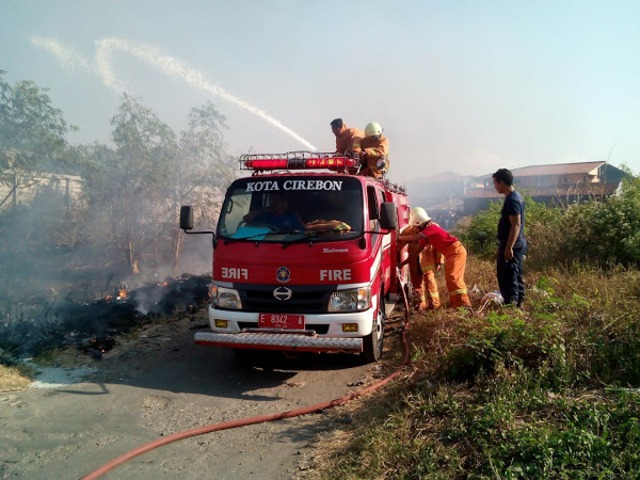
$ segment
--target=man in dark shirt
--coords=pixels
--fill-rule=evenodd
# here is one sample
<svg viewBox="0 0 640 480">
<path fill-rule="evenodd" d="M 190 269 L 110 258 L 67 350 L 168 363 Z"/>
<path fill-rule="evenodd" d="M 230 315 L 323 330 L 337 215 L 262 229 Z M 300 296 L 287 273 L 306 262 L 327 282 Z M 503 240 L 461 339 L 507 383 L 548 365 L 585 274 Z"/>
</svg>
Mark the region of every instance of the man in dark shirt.
<svg viewBox="0 0 640 480">
<path fill-rule="evenodd" d="M 505 196 L 498 227 L 497 236 L 499 245 L 496 259 L 497 273 L 499 288 L 505 304 L 514 304 L 520 308 L 525 298 L 525 288 L 522 276 L 522 266 L 527 247 L 527 242 L 524 235 L 525 215 L 525 203 L 521 194 L 516 191 L 513 185 L 513 174 L 507 169 L 499 169 L 493 175 L 493 181 L 496 191 Z"/>
</svg>

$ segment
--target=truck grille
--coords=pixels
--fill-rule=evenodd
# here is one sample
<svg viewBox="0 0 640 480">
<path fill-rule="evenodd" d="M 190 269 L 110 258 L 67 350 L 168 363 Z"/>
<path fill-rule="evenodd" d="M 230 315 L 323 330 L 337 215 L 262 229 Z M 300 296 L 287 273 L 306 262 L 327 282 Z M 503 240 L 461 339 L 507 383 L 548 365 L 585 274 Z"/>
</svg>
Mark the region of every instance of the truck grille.
<svg viewBox="0 0 640 480">
<path fill-rule="evenodd" d="M 332 292 L 335 292 L 335 287 L 310 287 L 294 286 L 288 287 L 292 292 L 291 298 L 285 301 L 276 299 L 273 294 L 274 290 L 280 286 L 239 286 L 238 290 L 241 297 L 244 311 L 268 313 L 326 313 L 327 303 Z"/>
</svg>

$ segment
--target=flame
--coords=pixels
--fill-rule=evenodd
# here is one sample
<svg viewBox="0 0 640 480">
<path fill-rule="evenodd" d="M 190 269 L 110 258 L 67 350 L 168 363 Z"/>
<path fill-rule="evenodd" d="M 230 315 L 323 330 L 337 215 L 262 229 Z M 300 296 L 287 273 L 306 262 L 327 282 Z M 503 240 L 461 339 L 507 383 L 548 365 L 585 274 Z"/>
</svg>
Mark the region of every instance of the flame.
<svg viewBox="0 0 640 480">
<path fill-rule="evenodd" d="M 119 300 L 126 299 L 127 297 L 127 290 L 123 289 L 119 289 L 121 290 L 118 290 L 118 295 L 116 299 Z"/>
</svg>

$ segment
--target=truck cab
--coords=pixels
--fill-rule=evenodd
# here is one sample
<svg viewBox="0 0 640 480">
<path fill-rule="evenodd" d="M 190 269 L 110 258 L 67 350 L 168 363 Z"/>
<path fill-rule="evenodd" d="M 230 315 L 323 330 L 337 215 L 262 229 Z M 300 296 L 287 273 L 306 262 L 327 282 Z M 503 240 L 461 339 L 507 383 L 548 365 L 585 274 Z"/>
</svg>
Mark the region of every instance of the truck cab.
<svg viewBox="0 0 640 480">
<path fill-rule="evenodd" d="M 291 152 L 277 155 L 248 155 L 241 157 L 241 168 L 251 171 L 251 175 L 234 181 L 226 192 L 214 237 L 214 244 L 209 313 L 210 332 L 197 332 L 195 338 L 196 344 L 229 347 L 239 350 L 326 351 L 346 351 L 360 354 L 368 361 L 378 361 L 382 352 L 387 306 L 396 302 L 404 286 L 398 274 L 399 253 L 396 246 L 397 232 L 408 223 L 409 211 L 408 199 L 403 189 L 387 181 L 347 173 L 353 166 L 354 159 L 315 152 Z M 181 228 L 190 233 L 190 207 L 182 207 Z"/>
</svg>

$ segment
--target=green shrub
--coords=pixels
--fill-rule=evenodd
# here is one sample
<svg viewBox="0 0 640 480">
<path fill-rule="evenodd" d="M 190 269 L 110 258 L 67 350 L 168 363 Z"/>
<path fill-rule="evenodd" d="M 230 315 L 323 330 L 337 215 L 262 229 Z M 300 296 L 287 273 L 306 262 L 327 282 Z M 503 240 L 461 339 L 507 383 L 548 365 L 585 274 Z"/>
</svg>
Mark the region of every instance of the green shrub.
<svg viewBox="0 0 640 480">
<path fill-rule="evenodd" d="M 631 177 L 623 181 L 621 194 L 606 201 L 597 201 L 593 199 L 589 202 L 567 206 L 547 206 L 534 200 L 526 195 L 525 234 L 529 242 L 528 263 L 535 268 L 543 268 L 560 264 L 569 265 L 576 261 L 589 263 L 609 268 L 614 265 L 640 265 L 640 178 Z M 488 259 L 493 258 L 496 250 L 496 233 L 502 202 L 493 202 L 487 209 L 477 213 L 471 220 L 469 226 L 462 234 L 462 239 L 468 246 L 470 252 L 478 257 Z"/>
<path fill-rule="evenodd" d="M 441 373 L 447 381 L 470 381 L 475 382 L 480 378 L 495 373 L 497 368 L 528 368 L 539 369 L 544 366 L 545 376 L 554 384 L 564 380 L 564 370 L 566 366 L 565 347 L 560 324 L 557 316 L 541 312 L 530 316 L 515 308 L 504 309 L 500 312 L 491 312 L 484 318 L 470 317 L 460 324 L 460 329 L 455 335 L 465 339 L 463 343 L 453 348 L 444 359 Z"/>
<path fill-rule="evenodd" d="M 470 224 L 461 234 L 461 239 L 466 246 L 468 253 L 480 258 L 492 258 L 496 255 L 497 238 L 497 227 L 501 209 L 503 204 L 499 202 L 492 202 L 487 209 L 479 212 L 472 218 Z"/>
<path fill-rule="evenodd" d="M 525 234 L 529 243 L 528 257 L 538 264 L 543 264 L 556 261 L 562 258 L 558 253 L 557 240 L 561 230 L 562 209 L 555 207 L 549 207 L 530 198 L 525 195 L 526 208 L 525 217 Z M 492 202 L 487 209 L 477 213 L 471 220 L 469 225 L 461 235 L 470 253 L 479 258 L 490 259 L 495 258 L 497 247 L 497 227 L 503 202 Z"/>
<path fill-rule="evenodd" d="M 625 182 L 623 194 L 606 202 L 591 202 L 563 208 L 549 207 L 527 200 L 526 235 L 530 242 L 529 259 L 526 263 L 527 302 L 524 309 L 499 307 L 479 315 L 472 312 L 429 312 L 413 323 L 411 334 L 421 353 L 414 356 L 415 372 L 403 385 L 362 410 L 364 420 L 355 427 L 352 444 L 333 453 L 322 478 L 527 479 L 601 479 L 640 478 L 640 270 L 640 180 L 634 177 Z M 494 276 L 495 235 L 501 204 L 497 202 L 473 218 L 462 237 L 471 252 L 467 271 L 482 292 L 492 290 Z"/>
</svg>

